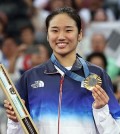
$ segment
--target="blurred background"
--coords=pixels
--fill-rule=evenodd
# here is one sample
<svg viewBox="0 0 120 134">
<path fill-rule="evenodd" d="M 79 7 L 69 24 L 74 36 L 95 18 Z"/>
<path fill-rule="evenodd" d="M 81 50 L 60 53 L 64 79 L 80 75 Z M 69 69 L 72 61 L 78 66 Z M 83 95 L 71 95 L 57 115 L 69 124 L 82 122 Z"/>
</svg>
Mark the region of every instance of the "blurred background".
<svg viewBox="0 0 120 134">
<path fill-rule="evenodd" d="M 101 67 L 106 70 L 110 77 L 112 81 L 113 85 L 113 91 L 118 101 L 120 101 L 120 0 L 0 0 L 0 63 L 4 64 L 9 73 L 12 80 L 15 84 L 16 82 L 25 71 L 39 64 L 43 63 L 49 59 L 52 51 L 46 39 L 46 34 L 45 21 L 46 17 L 50 14 L 50 12 L 57 8 L 61 7 L 68 6 L 75 8 L 80 16 L 82 21 L 82 25 L 83 39 L 79 43 L 77 48 L 77 52 L 85 59 L 94 64 Z M 6 134 L 6 125 L 7 119 L 3 103 L 5 96 L 0 88 L 0 134 Z"/>
</svg>

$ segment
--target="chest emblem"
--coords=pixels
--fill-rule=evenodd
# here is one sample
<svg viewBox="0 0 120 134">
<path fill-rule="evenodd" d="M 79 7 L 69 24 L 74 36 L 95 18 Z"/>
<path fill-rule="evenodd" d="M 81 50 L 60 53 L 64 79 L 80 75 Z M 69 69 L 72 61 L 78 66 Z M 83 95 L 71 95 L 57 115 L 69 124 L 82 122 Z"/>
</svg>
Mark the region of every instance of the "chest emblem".
<svg viewBox="0 0 120 134">
<path fill-rule="evenodd" d="M 44 82 L 42 81 L 35 81 L 35 83 L 30 85 L 32 86 L 30 87 L 35 88 L 44 87 Z"/>
</svg>

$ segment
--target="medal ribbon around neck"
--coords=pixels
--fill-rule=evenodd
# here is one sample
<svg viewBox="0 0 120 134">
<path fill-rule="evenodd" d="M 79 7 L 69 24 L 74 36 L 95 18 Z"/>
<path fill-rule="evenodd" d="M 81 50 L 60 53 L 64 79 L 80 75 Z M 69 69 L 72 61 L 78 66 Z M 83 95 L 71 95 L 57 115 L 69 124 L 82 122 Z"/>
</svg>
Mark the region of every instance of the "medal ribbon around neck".
<svg viewBox="0 0 120 134">
<path fill-rule="evenodd" d="M 53 53 L 51 56 L 51 60 L 54 65 L 55 65 L 69 77 L 73 79 L 74 80 L 81 82 L 85 80 L 90 74 L 89 68 L 88 67 L 85 61 L 86 60 L 84 60 L 81 58 L 77 56 L 83 67 L 85 77 L 83 77 L 75 73 L 70 70 L 68 70 L 58 62 L 58 61 L 54 55 Z"/>
</svg>

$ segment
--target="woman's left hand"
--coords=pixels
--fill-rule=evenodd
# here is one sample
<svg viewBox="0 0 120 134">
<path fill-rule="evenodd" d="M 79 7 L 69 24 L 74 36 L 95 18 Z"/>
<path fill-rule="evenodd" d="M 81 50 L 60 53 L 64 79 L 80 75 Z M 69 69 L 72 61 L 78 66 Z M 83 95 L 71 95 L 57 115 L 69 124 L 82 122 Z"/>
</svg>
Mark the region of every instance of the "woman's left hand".
<svg viewBox="0 0 120 134">
<path fill-rule="evenodd" d="M 95 109 L 99 109 L 103 107 L 107 104 L 108 104 L 109 98 L 109 97 L 103 89 L 98 85 L 96 85 L 92 90 L 92 95 L 95 101 L 94 100 L 93 106 Z"/>
</svg>

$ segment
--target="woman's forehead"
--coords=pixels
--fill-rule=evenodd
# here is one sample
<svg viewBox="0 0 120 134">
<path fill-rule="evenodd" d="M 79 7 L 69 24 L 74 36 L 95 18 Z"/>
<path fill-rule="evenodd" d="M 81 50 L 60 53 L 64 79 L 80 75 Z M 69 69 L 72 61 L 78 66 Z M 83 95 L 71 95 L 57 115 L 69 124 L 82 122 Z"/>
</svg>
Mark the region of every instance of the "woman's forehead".
<svg viewBox="0 0 120 134">
<path fill-rule="evenodd" d="M 74 19 L 72 19 L 69 15 L 65 14 L 57 14 L 59 15 L 55 15 L 50 21 L 49 26 L 51 27 L 64 26 L 68 27 L 72 27 L 76 25 L 76 21 L 75 23 Z"/>
</svg>

